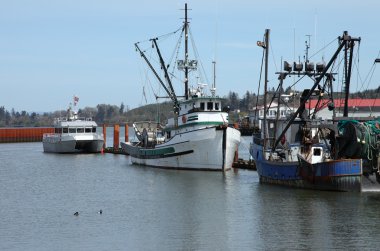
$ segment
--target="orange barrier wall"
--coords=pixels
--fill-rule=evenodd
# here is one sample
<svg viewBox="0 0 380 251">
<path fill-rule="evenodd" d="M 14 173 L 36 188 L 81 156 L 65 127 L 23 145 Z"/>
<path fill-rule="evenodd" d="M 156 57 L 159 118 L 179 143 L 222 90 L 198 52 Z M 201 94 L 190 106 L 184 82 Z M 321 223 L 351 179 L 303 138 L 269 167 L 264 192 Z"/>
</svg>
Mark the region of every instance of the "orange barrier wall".
<svg viewBox="0 0 380 251">
<path fill-rule="evenodd" d="M 52 127 L 23 127 L 21 128 L 0 128 L 0 143 L 26 142 L 37 142 L 42 141 L 43 134 L 46 133 L 54 133 L 54 128 Z"/>
</svg>

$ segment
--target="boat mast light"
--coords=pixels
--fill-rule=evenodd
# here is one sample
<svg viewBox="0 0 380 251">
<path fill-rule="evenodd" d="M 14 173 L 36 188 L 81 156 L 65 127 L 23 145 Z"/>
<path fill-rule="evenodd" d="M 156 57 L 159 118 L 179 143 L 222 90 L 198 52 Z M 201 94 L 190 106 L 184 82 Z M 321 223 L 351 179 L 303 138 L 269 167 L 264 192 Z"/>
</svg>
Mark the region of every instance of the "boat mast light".
<svg viewBox="0 0 380 251">
<path fill-rule="evenodd" d="M 292 69 L 291 64 L 286 61 L 284 61 L 284 71 L 290 72 Z"/>
<path fill-rule="evenodd" d="M 305 65 L 305 71 L 309 72 L 314 71 L 314 63 L 308 62 L 306 62 Z"/>
<path fill-rule="evenodd" d="M 295 71 L 299 72 L 303 70 L 303 64 L 302 63 L 298 63 L 294 62 L 293 69 L 293 71 Z"/>
<path fill-rule="evenodd" d="M 318 71 L 319 73 L 323 71 L 325 67 L 325 64 L 323 63 L 317 63 L 316 66 L 317 73 Z"/>
</svg>

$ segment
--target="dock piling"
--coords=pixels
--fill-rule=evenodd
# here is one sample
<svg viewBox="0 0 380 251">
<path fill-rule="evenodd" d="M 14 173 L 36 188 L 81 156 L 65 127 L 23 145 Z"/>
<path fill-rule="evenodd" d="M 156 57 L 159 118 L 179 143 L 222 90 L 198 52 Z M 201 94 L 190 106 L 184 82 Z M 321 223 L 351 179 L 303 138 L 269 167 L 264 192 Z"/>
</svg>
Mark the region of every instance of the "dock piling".
<svg viewBox="0 0 380 251">
<path fill-rule="evenodd" d="M 115 124 L 114 127 L 114 139 L 113 146 L 115 150 L 118 149 L 119 149 L 119 136 L 120 128 L 118 124 Z"/>
<path fill-rule="evenodd" d="M 125 124 L 125 142 L 129 142 L 129 129 L 128 124 Z"/>
</svg>

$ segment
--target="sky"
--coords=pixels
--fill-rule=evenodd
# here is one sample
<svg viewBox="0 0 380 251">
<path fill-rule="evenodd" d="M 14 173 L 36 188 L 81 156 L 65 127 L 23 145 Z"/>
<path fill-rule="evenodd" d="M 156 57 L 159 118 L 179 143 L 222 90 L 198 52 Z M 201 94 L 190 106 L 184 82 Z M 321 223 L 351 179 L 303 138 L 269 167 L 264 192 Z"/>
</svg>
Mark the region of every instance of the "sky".
<svg viewBox="0 0 380 251">
<path fill-rule="evenodd" d="M 327 62 L 338 45 L 334 40 L 345 31 L 355 37 L 361 37 L 360 49 L 356 55 L 353 79 L 352 91 L 378 87 L 380 82 L 380 69 L 375 70 L 373 75 L 369 73 L 374 65 L 374 59 L 378 57 L 380 51 L 379 18 L 380 0 L 334 0 L 324 0 L 314 1 L 292 0 L 285 1 L 275 0 L 260 1 L 252 0 L 179 0 L 150 1 L 146 0 L 69 0 L 61 1 L 39 0 L 13 0 L 0 2 L 0 105 L 10 110 L 33 112 L 49 112 L 66 109 L 73 96 L 79 96 L 79 108 L 94 107 L 99 104 L 124 105 L 132 109 L 146 103 L 143 93 L 145 65 L 134 47 L 134 43 L 176 30 L 182 23 L 184 3 L 188 2 L 190 24 L 200 56 L 209 80 L 212 80 L 212 61 L 216 61 L 216 80 L 217 94 L 224 97 L 231 91 L 238 93 L 241 98 L 247 91 L 256 92 L 259 80 L 262 52 L 262 48 L 256 45 L 257 40 L 262 40 L 265 29 L 270 29 L 270 39 L 269 88 L 274 87 L 278 84 L 275 72 L 281 70 L 281 60 L 293 61 L 303 57 L 305 53 L 305 41 L 310 39 L 310 55 L 329 45 L 311 60 L 317 62 L 323 59 Z M 154 99 L 147 95 L 147 103 L 154 103 Z"/>
</svg>

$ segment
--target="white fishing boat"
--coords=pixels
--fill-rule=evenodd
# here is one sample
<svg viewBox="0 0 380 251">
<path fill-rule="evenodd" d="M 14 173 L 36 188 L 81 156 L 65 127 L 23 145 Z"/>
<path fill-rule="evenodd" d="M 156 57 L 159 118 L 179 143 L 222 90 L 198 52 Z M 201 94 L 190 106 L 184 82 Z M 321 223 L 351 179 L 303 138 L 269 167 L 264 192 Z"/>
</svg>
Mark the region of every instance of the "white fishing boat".
<svg viewBox="0 0 380 251">
<path fill-rule="evenodd" d="M 134 143 L 126 142 L 121 142 L 121 147 L 130 157 L 132 163 L 137 164 L 170 169 L 218 170 L 223 171 L 230 169 L 240 142 L 240 132 L 236 129 L 228 126 L 228 108 L 222 108 L 222 99 L 215 94 L 215 80 L 208 96 L 205 92 L 206 84 L 199 84 L 195 87 L 188 89 L 189 71 L 196 72 L 198 61 L 188 59 L 187 41 L 188 35 L 187 5 L 185 3 L 185 20 L 183 25 L 180 29 L 185 40 L 185 60 L 177 60 L 176 65 L 178 69 L 184 72 L 183 82 L 185 86 L 185 94 L 181 100 L 177 99 L 172 83 L 172 73 L 169 73 L 169 65 L 165 63 L 157 44 L 158 37 L 151 40 L 159 58 L 161 68 L 164 72 L 165 80 L 161 79 L 155 69 L 136 42 L 136 48 L 147 63 L 173 103 L 174 109 L 174 116 L 163 126 L 156 122 L 138 122 L 133 125 L 138 141 Z"/>
<path fill-rule="evenodd" d="M 97 132 L 97 123 L 90 118 L 79 118 L 77 111 L 74 111 L 70 104 L 66 117 L 58 118 L 55 119 L 54 123 L 55 133 L 45 133 L 42 140 L 44 152 L 55 153 L 96 153 L 101 152 L 103 146 L 104 140 L 102 133 Z M 75 107 L 79 99 L 74 96 L 74 107 Z"/>
</svg>

